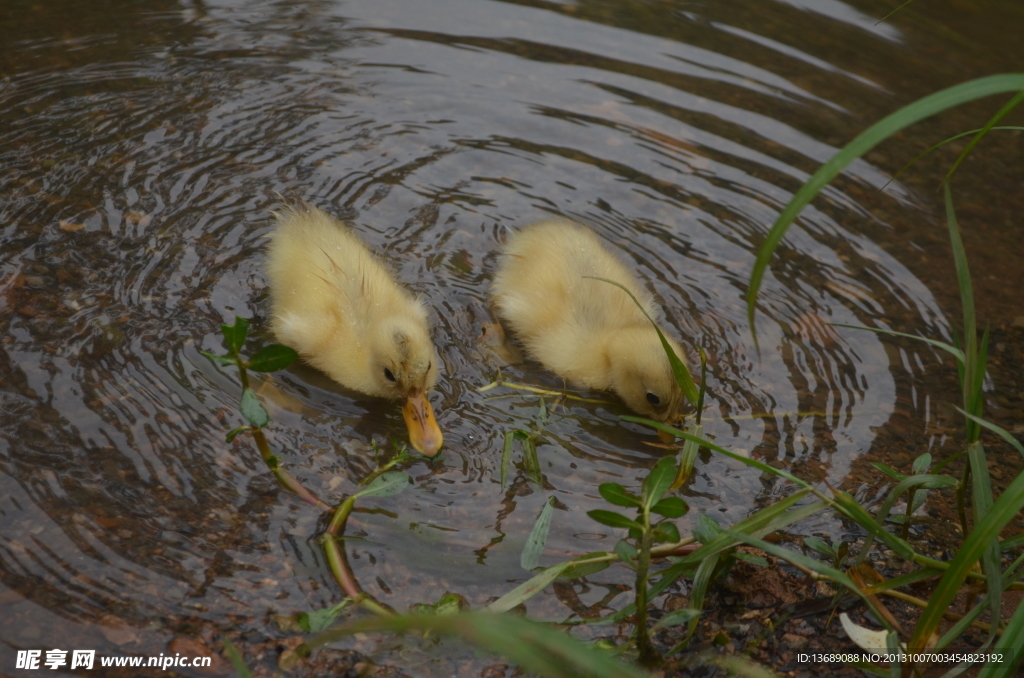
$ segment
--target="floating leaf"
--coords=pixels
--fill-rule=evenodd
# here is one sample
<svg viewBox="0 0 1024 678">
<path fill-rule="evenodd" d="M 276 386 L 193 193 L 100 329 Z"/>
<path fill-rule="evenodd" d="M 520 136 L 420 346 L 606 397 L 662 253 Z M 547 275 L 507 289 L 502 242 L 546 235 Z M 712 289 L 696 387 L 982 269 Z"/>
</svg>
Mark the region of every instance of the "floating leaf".
<svg viewBox="0 0 1024 678">
<path fill-rule="evenodd" d="M 572 561 L 567 561 L 551 567 L 547 568 L 489 605 L 484 610 L 497 613 L 506 612 L 524 602 L 541 591 L 554 581 L 568 569 Z"/>
<path fill-rule="evenodd" d="M 541 470 L 535 442 L 535 436 L 531 435 L 527 435 L 521 439 L 522 443 L 524 468 L 532 481 L 539 486 L 543 486 L 543 476 Z"/>
<path fill-rule="evenodd" d="M 362 497 L 384 497 L 396 495 L 404 491 L 411 481 L 410 476 L 402 472 L 388 472 L 382 474 L 369 483 L 366 487 L 353 495 L 353 498 Z"/>
<path fill-rule="evenodd" d="M 680 497 L 666 497 L 655 504 L 651 509 L 652 512 L 668 518 L 677 518 L 685 515 L 688 511 L 688 505 Z"/>
<path fill-rule="evenodd" d="M 676 462 L 674 457 L 664 457 L 657 463 L 643 482 L 642 489 L 642 501 L 644 506 L 649 508 L 661 499 L 671 486 L 675 478 L 677 470 Z"/>
<path fill-rule="evenodd" d="M 266 426 L 269 422 L 269 416 L 263 407 L 254 391 L 250 387 L 243 390 L 240 402 L 240 409 L 242 414 L 245 418 L 253 427 L 260 428 Z"/>
<path fill-rule="evenodd" d="M 629 507 L 641 507 L 640 498 L 626 491 L 622 485 L 617 483 L 602 483 L 598 488 L 601 496 L 610 503 L 618 506 Z"/>
<path fill-rule="evenodd" d="M 587 511 L 587 515 L 596 521 L 604 525 L 617 528 L 626 528 L 643 529 L 636 521 L 614 512 L 602 510 Z"/>
<path fill-rule="evenodd" d="M 260 372 L 271 372 L 283 369 L 292 364 L 299 357 L 294 349 L 280 344 L 273 344 L 263 348 L 250 358 L 247 365 L 249 369 Z"/>
<path fill-rule="evenodd" d="M 525 570 L 530 571 L 537 567 L 548 537 L 551 522 L 554 508 L 554 497 L 546 501 L 529 535 L 521 556 L 520 564 Z"/>
</svg>

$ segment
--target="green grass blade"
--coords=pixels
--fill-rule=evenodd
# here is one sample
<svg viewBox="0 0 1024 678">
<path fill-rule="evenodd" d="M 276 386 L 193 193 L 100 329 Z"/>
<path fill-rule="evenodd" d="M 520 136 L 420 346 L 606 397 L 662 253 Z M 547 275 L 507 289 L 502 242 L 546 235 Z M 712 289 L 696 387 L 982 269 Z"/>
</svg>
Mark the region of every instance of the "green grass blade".
<svg viewBox="0 0 1024 678">
<path fill-rule="evenodd" d="M 534 622 L 518 616 L 475 612 L 442 616 L 432 615 L 408 615 L 370 619 L 327 631 L 311 639 L 307 646 L 317 647 L 356 633 L 383 631 L 402 633 L 415 631 L 459 636 L 485 650 L 498 654 L 519 665 L 529 673 L 552 678 L 576 678 L 583 676 L 598 678 L 650 678 L 650 674 L 640 669 L 620 662 L 607 653 L 580 642 L 550 625 Z"/>
<path fill-rule="evenodd" d="M 967 136 L 973 135 L 981 131 L 980 128 L 960 133 L 935 144 L 916 156 L 892 176 L 881 189 L 883 189 L 894 181 L 922 158 L 941 147 L 947 144 Z M 1024 131 L 1024 127 L 1014 126 L 995 126 L 990 130 L 1011 131 Z"/>
<path fill-rule="evenodd" d="M 686 398 L 696 407 L 700 401 L 700 396 L 687 367 L 674 352 L 657 323 L 650 316 L 639 301 L 626 287 L 619 283 L 608 279 L 594 276 L 583 276 L 583 277 L 608 283 L 621 289 L 630 297 L 655 329 L 658 335 L 671 366 L 676 380 Z"/>
<path fill-rule="evenodd" d="M 860 134 L 827 162 L 801 187 L 782 211 L 769 232 L 758 253 L 750 278 L 747 297 L 749 325 L 756 342 L 754 319 L 758 293 L 770 260 L 789 227 L 803 209 L 828 183 L 851 163 L 888 137 L 917 122 L 949 108 L 980 98 L 1000 93 L 1024 91 L 1024 73 L 995 75 L 973 80 L 942 90 L 912 103 L 889 115 Z"/>
<path fill-rule="evenodd" d="M 963 309 L 963 323 L 964 341 L 963 352 L 965 356 L 962 385 L 964 404 L 965 409 L 975 415 L 980 414 L 973 410 L 975 403 L 979 401 L 982 387 L 983 375 L 978 374 L 978 366 L 977 335 L 975 318 L 973 289 L 965 250 L 961 238 L 953 204 L 949 182 L 947 179 L 943 185 L 947 221 Z M 980 430 L 974 422 L 967 422 L 967 439 L 969 443 L 977 440 Z"/>
<path fill-rule="evenodd" d="M 484 610 L 497 613 L 506 612 L 519 605 L 540 592 L 559 577 L 573 562 L 567 561 L 557 565 L 547 568 L 514 589 L 489 605 Z"/>
<path fill-rule="evenodd" d="M 1004 117 L 1021 103 L 1024 102 L 1024 92 L 1019 92 L 997 112 L 975 136 L 963 150 L 946 175 L 946 181 L 951 180 L 956 171 L 969 154 L 986 134 L 994 127 L 996 123 Z"/>
<path fill-rule="evenodd" d="M 811 485 L 787 472 L 775 468 L 756 460 L 744 457 L 719 446 L 703 438 L 699 438 L 689 433 L 668 425 L 642 418 L 630 416 L 621 416 L 623 420 L 644 424 L 669 433 L 686 440 L 692 440 L 700 445 L 725 455 L 744 464 L 758 469 L 764 472 L 784 478 L 806 489 L 812 489 Z"/>
<path fill-rule="evenodd" d="M 974 529 L 966 538 L 963 545 L 949 564 L 949 568 L 936 587 L 914 630 L 910 645 L 911 652 L 922 650 L 941 622 L 944 613 L 958 592 L 971 567 L 980 559 L 992 540 L 996 538 L 1005 525 L 1015 518 L 1024 506 L 1024 472 L 1018 474 L 995 502 L 980 523 L 976 523 Z"/>
<path fill-rule="evenodd" d="M 992 506 L 993 501 L 989 473 L 983 446 L 979 440 L 968 445 L 968 458 L 972 468 L 973 516 L 976 525 L 983 521 Z M 1001 564 L 998 534 L 991 537 L 982 555 L 982 569 L 990 584 L 988 594 L 992 620 L 999 620 L 1001 613 L 1001 586 L 994 583 L 1001 581 Z M 996 633 L 994 626 L 992 634 Z"/>
<path fill-rule="evenodd" d="M 988 663 L 979 674 L 977 678 L 1009 678 L 1013 676 L 1018 676 L 1017 669 L 1024 657 L 1024 603 L 1020 603 L 1006 625 L 1003 632 L 995 645 L 994 652 L 1003 654 L 1003 661 L 998 663 L 994 662 Z"/>
<path fill-rule="evenodd" d="M 880 24 L 886 21 L 894 15 L 912 2 L 914 0 L 906 0 L 897 7 L 891 11 L 878 21 L 874 24 L 876 25 Z"/>
<path fill-rule="evenodd" d="M 690 597 L 690 607 L 698 611 L 702 611 L 707 591 L 712 582 L 712 577 L 721 555 L 717 553 L 702 560 L 694 576 Z M 694 634 L 699 620 L 699 616 L 691 619 L 687 625 L 687 640 Z"/>
<path fill-rule="evenodd" d="M 922 487 L 926 489 L 936 489 L 953 487 L 957 485 L 957 479 L 947 476 L 928 474 L 919 475 L 906 477 L 893 488 L 880 508 L 872 526 L 864 526 L 869 529 L 869 533 L 861 550 L 856 562 L 860 564 L 866 556 L 877 534 L 885 530 L 884 525 L 896 500 L 904 493 L 913 488 Z"/>
<path fill-rule="evenodd" d="M 829 325 L 854 329 L 870 331 L 876 333 L 903 337 L 925 342 L 943 350 L 951 354 L 959 361 L 964 361 L 964 353 L 958 348 L 947 343 L 919 336 L 885 329 L 839 323 L 829 323 Z"/>
<path fill-rule="evenodd" d="M 763 540 L 731 530 L 727 530 L 726 534 L 737 540 L 760 549 L 783 560 L 800 566 L 823 575 L 844 586 L 862 599 L 875 616 L 887 629 L 892 630 L 886 621 L 884 616 L 878 613 L 869 597 L 843 572 L 827 565 L 820 561 Z"/>
</svg>

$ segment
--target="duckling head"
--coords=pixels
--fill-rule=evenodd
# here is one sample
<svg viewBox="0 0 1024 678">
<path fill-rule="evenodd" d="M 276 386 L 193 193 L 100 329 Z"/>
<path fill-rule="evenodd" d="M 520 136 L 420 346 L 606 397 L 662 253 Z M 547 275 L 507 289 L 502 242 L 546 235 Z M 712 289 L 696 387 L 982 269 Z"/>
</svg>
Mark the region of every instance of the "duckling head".
<svg viewBox="0 0 1024 678">
<path fill-rule="evenodd" d="M 429 336 L 422 324 L 396 317 L 380 324 L 376 336 L 371 342 L 370 369 L 377 395 L 404 401 L 403 414 L 409 432 L 410 442 L 416 450 L 429 457 L 435 456 L 442 446 L 443 437 L 427 397 L 438 377 L 438 360 Z"/>
<path fill-rule="evenodd" d="M 670 363 L 655 329 L 650 326 L 620 329 L 608 344 L 611 387 L 633 411 L 643 416 L 672 425 L 678 418 L 683 398 L 683 394 L 674 377 Z M 667 338 L 677 356 L 684 361 L 686 356 L 674 340 Z"/>
</svg>

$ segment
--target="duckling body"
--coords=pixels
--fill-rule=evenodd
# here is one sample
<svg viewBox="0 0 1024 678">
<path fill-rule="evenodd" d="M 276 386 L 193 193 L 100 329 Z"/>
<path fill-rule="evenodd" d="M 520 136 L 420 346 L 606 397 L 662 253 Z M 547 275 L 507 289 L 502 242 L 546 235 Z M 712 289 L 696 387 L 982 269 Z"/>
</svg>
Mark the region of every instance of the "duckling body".
<svg viewBox="0 0 1024 678">
<path fill-rule="evenodd" d="M 301 205 L 276 213 L 277 227 L 271 238 L 267 264 L 272 300 L 272 329 L 280 341 L 296 349 L 300 356 L 344 386 L 372 396 L 407 400 L 403 412 L 414 448 L 432 457 L 441 446 L 442 436 L 426 397 L 438 378 L 438 361 L 429 333 L 425 306 L 399 285 L 349 227 L 313 206 Z"/>
<path fill-rule="evenodd" d="M 655 329 L 626 293 L 614 286 L 585 276 L 614 280 L 630 291 L 654 319 L 659 315 L 651 297 L 630 272 L 603 244 L 591 229 L 566 219 L 550 219 L 529 226 L 511 235 L 503 251 L 491 290 L 497 312 L 509 325 L 532 356 L 558 375 L 591 388 L 614 391 L 635 412 L 664 422 L 676 418 L 683 397 Z M 681 360 L 684 354 L 674 339 L 668 340 Z"/>
</svg>

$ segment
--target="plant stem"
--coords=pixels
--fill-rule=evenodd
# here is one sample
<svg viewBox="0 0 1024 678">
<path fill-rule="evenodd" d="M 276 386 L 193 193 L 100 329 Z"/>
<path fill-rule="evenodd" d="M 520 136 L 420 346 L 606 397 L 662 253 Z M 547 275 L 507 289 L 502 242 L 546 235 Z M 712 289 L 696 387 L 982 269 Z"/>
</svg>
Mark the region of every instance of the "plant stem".
<svg viewBox="0 0 1024 678">
<path fill-rule="evenodd" d="M 335 510 L 323 538 L 323 546 L 330 570 L 336 581 L 345 593 L 366 610 L 379 616 L 392 616 L 395 614 L 383 606 L 366 593 L 362 591 L 348 565 L 344 553 L 339 544 L 347 519 L 355 505 L 355 497 L 347 497 Z"/>
<path fill-rule="evenodd" d="M 647 584 L 653 538 L 653 531 L 650 524 L 650 510 L 645 506 L 642 511 L 643 515 L 643 528 L 639 546 L 636 582 L 636 624 L 638 659 L 640 664 L 646 667 L 652 667 L 660 663 L 660 657 L 650 641 L 647 625 Z"/>
</svg>

